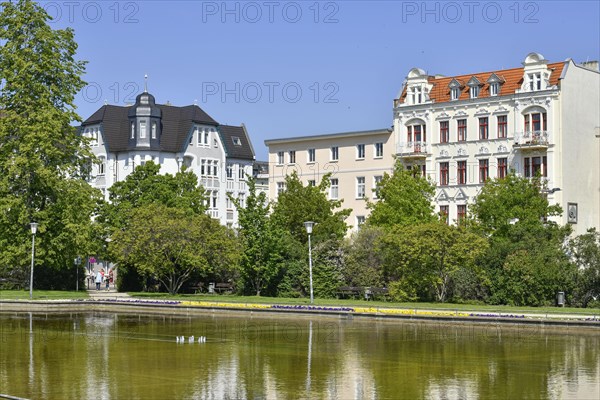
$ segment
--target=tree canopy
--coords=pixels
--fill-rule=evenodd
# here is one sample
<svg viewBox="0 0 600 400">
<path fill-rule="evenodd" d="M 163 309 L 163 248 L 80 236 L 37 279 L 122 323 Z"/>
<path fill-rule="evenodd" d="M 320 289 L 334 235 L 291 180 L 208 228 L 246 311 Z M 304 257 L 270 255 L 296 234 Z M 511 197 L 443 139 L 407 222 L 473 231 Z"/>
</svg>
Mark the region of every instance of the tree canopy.
<svg viewBox="0 0 600 400">
<path fill-rule="evenodd" d="M 39 224 L 36 246 L 36 264 L 48 267 L 36 270 L 36 276 L 50 273 L 56 277 L 56 272 L 72 266 L 73 258 L 88 252 L 92 243 L 91 217 L 100 193 L 88 187 L 84 180 L 86 176 L 86 164 L 93 156 L 86 141 L 71 124 L 81 120 L 75 111 L 74 96 L 86 84 L 81 78 L 86 63 L 75 59 L 77 47 L 72 29 L 54 30 L 48 25 L 49 16 L 38 3 L 30 0 L 20 0 L 15 2 L 3 2 L 0 7 L 0 80 L 2 87 L 0 94 L 0 275 L 21 275 L 28 268 L 27 257 L 31 235 L 28 223 L 35 221 Z M 77 204 L 78 210 L 69 206 Z"/>
<path fill-rule="evenodd" d="M 392 176 L 386 173 L 376 189 L 379 201 L 369 204 L 371 213 L 367 221 L 371 225 L 390 228 L 395 225 L 407 225 L 432 222 L 438 218 L 434 215 L 432 201 L 435 191 L 435 187 L 427 178 L 423 177 L 418 169 L 407 170 L 401 162 L 397 160 Z"/>
<path fill-rule="evenodd" d="M 350 214 L 351 209 L 341 209 L 342 200 L 328 200 L 327 191 L 330 185 L 330 174 L 326 174 L 317 186 L 304 186 L 295 171 L 285 179 L 285 190 L 279 194 L 275 203 L 272 216 L 275 226 L 289 231 L 294 239 L 300 243 L 307 243 L 307 234 L 303 222 L 310 221 L 315 222 L 312 238 L 316 242 L 334 237 L 341 239 L 345 236 L 348 226 L 345 221 Z"/>
</svg>

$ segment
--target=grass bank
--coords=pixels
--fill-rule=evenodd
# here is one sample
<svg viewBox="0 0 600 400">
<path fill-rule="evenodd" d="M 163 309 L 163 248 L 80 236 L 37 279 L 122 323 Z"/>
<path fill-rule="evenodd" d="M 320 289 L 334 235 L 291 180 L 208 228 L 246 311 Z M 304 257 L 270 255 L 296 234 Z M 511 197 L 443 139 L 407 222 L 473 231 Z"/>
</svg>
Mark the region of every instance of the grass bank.
<svg viewBox="0 0 600 400">
<path fill-rule="evenodd" d="M 90 298 L 85 290 L 80 290 L 79 292 L 73 291 L 64 291 L 42 290 L 33 290 L 33 300 L 44 300 L 83 299 Z M 0 290 L 0 300 L 29 300 L 29 290 Z"/>
</svg>

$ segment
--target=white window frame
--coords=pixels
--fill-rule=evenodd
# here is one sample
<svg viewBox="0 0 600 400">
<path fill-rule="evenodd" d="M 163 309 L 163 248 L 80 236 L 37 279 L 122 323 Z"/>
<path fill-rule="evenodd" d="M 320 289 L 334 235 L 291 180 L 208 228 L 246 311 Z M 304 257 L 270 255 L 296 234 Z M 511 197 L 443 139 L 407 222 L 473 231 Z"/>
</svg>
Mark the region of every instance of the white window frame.
<svg viewBox="0 0 600 400">
<path fill-rule="evenodd" d="M 284 163 L 285 152 L 283 151 L 278 151 L 277 154 L 277 165 L 283 165 Z"/>
<path fill-rule="evenodd" d="M 314 148 L 311 148 L 307 149 L 307 162 L 310 163 L 314 163 L 316 159 L 316 151 Z"/>
<path fill-rule="evenodd" d="M 332 146 L 330 149 L 330 161 L 338 161 L 339 159 L 339 147 L 337 146 Z"/>
<path fill-rule="evenodd" d="M 331 182 L 330 189 L 330 199 L 335 200 L 339 199 L 339 182 L 338 178 L 331 178 L 330 181 Z"/>
<path fill-rule="evenodd" d="M 295 164 L 296 162 L 296 152 L 295 150 L 291 150 L 287 152 L 289 153 L 288 154 L 289 164 Z"/>
<path fill-rule="evenodd" d="M 383 142 L 378 142 L 374 144 L 374 158 L 383 158 L 384 150 Z"/>
<path fill-rule="evenodd" d="M 490 85 L 490 96 L 496 96 L 498 95 L 500 90 L 499 91 L 500 84 L 497 82 L 492 82 Z"/>
<path fill-rule="evenodd" d="M 362 176 L 356 178 L 356 198 L 358 199 L 362 199 L 366 197 L 366 181 L 364 176 Z"/>
<path fill-rule="evenodd" d="M 139 121 L 139 130 L 140 128 L 139 137 L 141 139 L 145 139 L 147 131 L 145 130 L 147 129 L 145 120 L 141 120 L 143 121 Z"/>
<path fill-rule="evenodd" d="M 480 88 L 478 85 L 473 85 L 475 86 L 471 86 L 469 90 L 471 100 L 472 99 L 474 99 L 478 97 L 479 96 Z"/>
<path fill-rule="evenodd" d="M 356 147 L 356 158 L 359 160 L 365 159 L 365 153 L 366 155 L 365 148 L 365 144 L 357 144 Z"/>
<path fill-rule="evenodd" d="M 460 96 L 460 92 L 461 92 L 459 87 L 453 87 L 455 88 L 451 88 L 451 100 L 458 100 Z"/>
<path fill-rule="evenodd" d="M 374 199 L 378 199 L 379 197 L 377 189 L 378 183 L 382 181 L 383 177 L 382 175 L 378 175 L 373 177 L 373 197 Z"/>
</svg>

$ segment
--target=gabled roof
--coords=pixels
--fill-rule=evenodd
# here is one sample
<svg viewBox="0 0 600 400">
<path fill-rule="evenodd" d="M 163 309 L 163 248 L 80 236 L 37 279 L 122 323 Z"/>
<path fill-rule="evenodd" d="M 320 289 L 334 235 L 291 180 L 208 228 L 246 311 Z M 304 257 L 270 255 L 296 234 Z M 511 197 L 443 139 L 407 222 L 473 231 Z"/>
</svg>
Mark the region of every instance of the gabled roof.
<svg viewBox="0 0 600 400">
<path fill-rule="evenodd" d="M 160 151 L 178 152 L 183 149 L 189 133 L 194 123 L 218 126 L 217 122 L 199 107 L 194 105 L 181 107 L 157 104 L 162 113 L 161 124 Z M 130 131 L 128 113 L 131 107 L 127 106 L 104 105 L 82 123 L 82 128 L 91 125 L 102 124 L 104 139 L 110 153 L 128 150 Z"/>
<path fill-rule="evenodd" d="M 503 82 L 501 86 L 501 94 L 504 95 L 514 93 L 523 86 L 524 67 L 508 69 L 471 74 L 473 73 L 453 77 L 431 76 L 428 77 L 428 83 L 433 85 L 428 96 L 434 103 L 451 102 L 450 91 L 451 84 L 455 85 L 454 80 L 457 83 L 466 82 L 474 77 L 480 82 L 484 82 L 478 98 L 483 98 L 490 97 L 488 80 L 495 74 Z M 546 65 L 551 72 L 549 80 L 551 86 L 558 85 L 563 70 L 565 66 L 566 62 L 560 62 L 556 63 L 550 63 Z M 470 99 L 468 90 L 463 89 L 458 100 L 466 100 Z M 400 103 L 405 103 L 407 92 L 406 84 L 400 97 Z"/>
<path fill-rule="evenodd" d="M 240 126 L 219 125 L 217 129 L 220 135 L 225 149 L 226 155 L 229 158 L 233 158 L 250 160 L 254 160 L 255 156 L 251 143 L 244 125 Z"/>
</svg>

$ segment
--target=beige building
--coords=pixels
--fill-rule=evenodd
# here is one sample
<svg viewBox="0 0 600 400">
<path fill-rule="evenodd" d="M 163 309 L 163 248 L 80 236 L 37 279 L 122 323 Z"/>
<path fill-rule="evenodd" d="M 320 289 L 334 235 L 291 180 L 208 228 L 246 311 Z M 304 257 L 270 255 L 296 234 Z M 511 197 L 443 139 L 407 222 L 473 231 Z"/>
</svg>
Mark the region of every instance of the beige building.
<svg viewBox="0 0 600 400">
<path fill-rule="evenodd" d="M 343 199 L 342 207 L 352 209 L 352 213 L 346 223 L 354 230 L 364 222 L 368 214 L 366 199 L 374 200 L 376 196 L 373 190 L 385 172 L 391 173 L 394 165 L 394 142 L 391 129 L 378 129 L 380 130 L 361 131 L 289 138 L 266 140 L 265 143 L 269 149 L 269 197 L 275 201 L 277 194 L 285 188 L 284 183 L 285 177 L 295 171 L 304 184 L 317 185 L 326 173 L 331 173 L 331 185 L 329 191 L 329 199 Z"/>
</svg>

